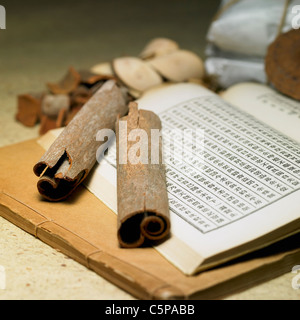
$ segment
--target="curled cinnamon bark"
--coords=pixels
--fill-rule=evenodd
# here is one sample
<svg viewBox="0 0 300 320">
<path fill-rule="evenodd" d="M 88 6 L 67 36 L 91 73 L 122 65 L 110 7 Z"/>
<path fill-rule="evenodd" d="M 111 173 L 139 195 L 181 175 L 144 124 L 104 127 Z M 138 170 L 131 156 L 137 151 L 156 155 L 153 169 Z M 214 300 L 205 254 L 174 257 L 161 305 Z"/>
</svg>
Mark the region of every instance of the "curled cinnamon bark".
<svg viewBox="0 0 300 320">
<path fill-rule="evenodd" d="M 43 197 L 51 201 L 57 201 L 65 199 L 86 177 L 96 162 L 96 154 L 97 150 L 104 142 L 96 140 L 96 135 L 99 130 L 104 129 L 110 129 L 114 130 L 117 117 L 125 115 L 128 110 L 127 104 L 121 90 L 113 80 L 108 80 L 81 109 L 48 150 L 34 167 L 34 173 L 40 177 L 37 186 L 40 193 Z"/>
<path fill-rule="evenodd" d="M 42 92 L 41 94 L 22 94 L 18 96 L 18 111 L 16 115 L 16 119 L 26 126 L 32 127 L 36 125 L 36 123 L 40 120 L 41 112 L 41 105 L 43 97 L 43 96 Z"/>
<path fill-rule="evenodd" d="M 57 83 L 48 83 L 47 85 L 51 93 L 56 94 L 68 94 L 75 90 L 78 85 L 79 85 L 80 81 L 80 74 L 72 67 L 70 67 L 66 75 Z"/>
<path fill-rule="evenodd" d="M 117 146 L 117 187 L 118 209 L 118 239 L 121 246 L 127 248 L 138 247 L 142 245 L 146 239 L 153 240 L 160 240 L 166 237 L 169 233 L 170 227 L 168 199 L 166 185 L 165 168 L 162 162 L 162 149 L 161 136 L 157 139 L 151 139 L 151 133 L 152 129 L 161 130 L 161 123 L 159 117 L 152 112 L 144 110 L 138 110 L 136 102 L 132 102 L 129 106 L 129 114 L 118 121 L 116 126 Z M 146 148 L 141 148 L 138 152 L 140 160 L 147 160 L 136 163 L 132 163 L 128 156 L 135 149 L 134 145 L 136 142 L 128 139 L 131 131 L 136 129 L 142 129 L 147 135 Z M 158 150 L 158 160 L 153 164 L 153 150 Z M 123 129 L 126 122 L 127 130 Z M 141 152 L 147 152 L 143 156 Z M 142 135 L 139 141 L 141 143 Z"/>
</svg>

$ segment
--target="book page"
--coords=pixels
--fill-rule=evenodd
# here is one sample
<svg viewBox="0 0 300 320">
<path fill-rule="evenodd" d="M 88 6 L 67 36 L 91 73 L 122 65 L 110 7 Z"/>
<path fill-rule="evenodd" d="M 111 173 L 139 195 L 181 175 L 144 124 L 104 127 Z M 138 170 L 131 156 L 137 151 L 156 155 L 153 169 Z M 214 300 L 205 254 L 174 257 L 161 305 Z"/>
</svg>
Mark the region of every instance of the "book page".
<svg viewBox="0 0 300 320">
<path fill-rule="evenodd" d="M 200 269 L 203 262 L 214 256 L 255 239 L 293 221 L 298 221 L 293 227 L 299 229 L 300 165 L 300 147 L 298 143 L 242 111 L 226 103 L 223 99 L 206 89 L 195 84 L 176 84 L 152 90 L 139 99 L 139 108 L 152 110 L 160 116 L 163 129 L 203 130 L 202 144 L 186 143 L 183 149 L 180 138 L 173 136 L 173 143 L 169 143 L 170 136 L 163 135 L 164 147 L 172 149 L 172 157 L 165 157 L 168 195 L 169 199 L 172 237 L 155 248 L 186 274 L 191 274 Z M 107 155 L 96 167 L 86 183 L 87 188 L 98 197 L 114 211 L 117 212 L 116 180 L 116 155 L 115 146 L 111 146 Z"/>
<path fill-rule="evenodd" d="M 300 143 L 300 102 L 299 102 L 281 94 L 267 86 L 262 84 L 252 83 L 241 83 L 231 87 L 222 93 L 221 95 L 223 99 L 234 105 L 250 114 Z"/>
<path fill-rule="evenodd" d="M 159 114 L 163 124 L 163 128 L 200 129 L 204 130 L 204 157 L 199 157 L 199 152 L 187 146 L 185 153 L 185 163 L 178 165 L 175 160 L 166 164 L 170 208 L 173 215 L 173 231 L 176 236 L 185 241 L 196 251 L 203 256 L 208 256 L 245 242 L 277 228 L 282 225 L 299 217 L 300 209 L 298 202 L 300 182 L 300 149 L 299 144 L 245 113 L 228 104 L 218 96 L 202 88 L 195 89 L 195 94 L 186 94 L 188 85 L 177 85 L 164 89 L 163 95 L 150 93 L 142 98 L 140 104 L 141 108 L 149 108 L 156 105 L 160 107 Z M 163 108 L 164 102 L 169 107 Z"/>
</svg>

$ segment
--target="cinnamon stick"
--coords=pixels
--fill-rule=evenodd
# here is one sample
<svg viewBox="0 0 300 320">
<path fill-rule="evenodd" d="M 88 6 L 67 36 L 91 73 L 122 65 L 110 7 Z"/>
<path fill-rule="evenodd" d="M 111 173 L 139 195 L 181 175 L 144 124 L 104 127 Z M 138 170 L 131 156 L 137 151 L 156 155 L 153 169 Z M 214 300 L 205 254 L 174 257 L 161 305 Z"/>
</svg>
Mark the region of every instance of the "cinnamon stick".
<svg viewBox="0 0 300 320">
<path fill-rule="evenodd" d="M 165 168 L 162 162 L 161 152 L 162 148 L 161 137 L 155 141 L 151 140 L 151 129 L 161 130 L 161 123 L 159 117 L 152 112 L 144 110 L 138 110 L 136 102 L 131 102 L 129 106 L 129 114 L 118 121 L 116 126 L 117 146 L 117 188 L 118 210 L 118 239 L 121 247 L 129 248 L 141 246 L 146 240 L 160 240 L 166 237 L 169 233 L 170 227 L 168 199 L 166 186 L 165 173 Z M 136 142 L 128 141 L 129 134 L 135 129 L 143 129 L 147 134 L 147 147 L 146 156 L 139 155 L 143 159 L 147 158 L 146 163 L 131 163 L 127 156 Z M 151 149 L 159 151 L 159 161 L 156 163 L 151 163 Z M 126 133 L 123 128 L 125 122 L 128 124 Z M 122 154 L 122 147 L 124 148 L 126 157 Z"/>
<path fill-rule="evenodd" d="M 109 80 L 97 91 L 89 101 L 85 104 L 34 167 L 34 173 L 40 177 L 37 186 L 38 190 L 43 197 L 51 201 L 58 201 L 67 198 L 73 191 L 87 176 L 96 162 L 96 152 L 103 142 L 96 140 L 96 135 L 99 130 L 104 129 L 114 129 L 116 121 L 118 115 L 122 116 L 126 114 L 128 110 L 127 104 L 121 90 L 113 80 Z"/>
</svg>

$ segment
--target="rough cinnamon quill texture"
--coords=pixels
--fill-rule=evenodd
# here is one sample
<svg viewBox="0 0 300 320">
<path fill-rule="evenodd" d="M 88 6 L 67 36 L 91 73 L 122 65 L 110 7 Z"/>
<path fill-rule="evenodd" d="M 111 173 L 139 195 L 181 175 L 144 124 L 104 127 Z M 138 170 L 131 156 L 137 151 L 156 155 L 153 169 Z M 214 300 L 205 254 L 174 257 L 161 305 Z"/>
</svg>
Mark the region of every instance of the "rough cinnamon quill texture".
<svg viewBox="0 0 300 320">
<path fill-rule="evenodd" d="M 127 104 L 121 90 L 113 80 L 109 80 L 101 87 L 89 101 L 85 104 L 34 167 L 34 173 L 40 177 L 37 186 L 39 191 L 42 196 L 51 201 L 57 201 L 65 199 L 86 177 L 96 162 L 96 152 L 103 142 L 96 140 L 96 135 L 99 130 L 104 129 L 114 129 L 117 117 L 125 115 L 128 110 Z"/>
<path fill-rule="evenodd" d="M 152 112 L 143 110 L 138 110 L 137 103 L 131 102 L 129 106 L 129 114 L 118 121 L 116 126 L 117 146 L 117 184 L 118 206 L 118 239 L 121 247 L 129 248 L 142 246 L 146 239 L 153 240 L 160 240 L 166 237 L 169 233 L 170 229 L 169 210 L 165 173 L 165 168 L 161 161 L 162 147 L 161 137 L 156 141 L 151 141 L 151 129 L 156 129 L 161 130 L 161 123 L 159 117 Z M 126 164 L 121 164 L 120 161 L 124 163 L 124 153 L 121 154 L 120 145 L 124 146 L 128 136 L 121 126 L 121 121 L 127 121 L 127 134 L 136 129 L 142 129 L 148 134 L 148 164 L 141 163 L 133 164 L 128 160 Z M 159 148 L 159 160 L 157 164 L 151 163 L 151 148 Z M 127 141 L 127 147 L 124 148 L 128 155 L 132 147 L 137 141 Z"/>
<path fill-rule="evenodd" d="M 278 36 L 273 43 L 269 46 L 265 62 L 265 69 L 270 83 L 273 84 L 276 89 L 284 94 L 300 101 L 300 30 L 292 30 Z"/>
</svg>

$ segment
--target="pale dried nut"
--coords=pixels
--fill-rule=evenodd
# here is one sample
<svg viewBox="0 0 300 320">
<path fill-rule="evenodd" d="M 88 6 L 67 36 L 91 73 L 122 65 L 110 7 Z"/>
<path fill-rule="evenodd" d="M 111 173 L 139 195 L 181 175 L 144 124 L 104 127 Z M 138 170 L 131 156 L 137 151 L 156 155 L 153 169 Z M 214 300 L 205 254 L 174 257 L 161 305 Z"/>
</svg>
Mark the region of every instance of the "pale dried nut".
<svg viewBox="0 0 300 320">
<path fill-rule="evenodd" d="M 147 63 L 140 59 L 135 57 L 122 57 L 114 60 L 113 63 L 113 67 L 114 71 L 120 80 L 126 85 L 130 88 L 142 92 L 153 87 L 158 85 L 162 83 L 162 79 L 160 75 L 151 68 Z"/>
<path fill-rule="evenodd" d="M 140 98 L 142 96 L 142 92 L 132 89 L 129 89 L 128 92 L 129 95 L 136 99 Z"/>
<path fill-rule="evenodd" d="M 78 85 L 79 85 L 80 81 L 80 74 L 72 67 L 70 67 L 67 73 L 62 80 L 61 80 L 57 83 L 48 83 L 47 85 L 52 94 L 68 94 L 75 90 Z"/>
<path fill-rule="evenodd" d="M 166 38 L 155 38 L 148 43 L 139 56 L 143 59 L 147 59 L 156 57 L 162 55 L 167 54 L 174 51 L 179 50 L 179 45 L 174 41 L 170 39 Z"/>
<path fill-rule="evenodd" d="M 168 80 L 176 82 L 181 82 L 189 80 L 191 78 L 197 78 L 201 79 L 205 74 L 203 61 L 199 56 L 192 52 L 187 50 L 178 50 L 169 54 L 158 57 L 148 61 L 149 66 L 153 67 L 155 70 Z"/>
<path fill-rule="evenodd" d="M 59 113 L 61 109 L 65 109 L 68 110 L 70 106 L 70 98 L 68 95 L 62 94 L 54 95 L 50 94 L 46 94 L 42 101 L 42 113 L 46 115 L 54 117 L 58 116 Z"/>
<path fill-rule="evenodd" d="M 105 62 L 93 66 L 90 70 L 92 73 L 104 76 L 114 76 L 114 73 L 110 62 Z"/>
</svg>

